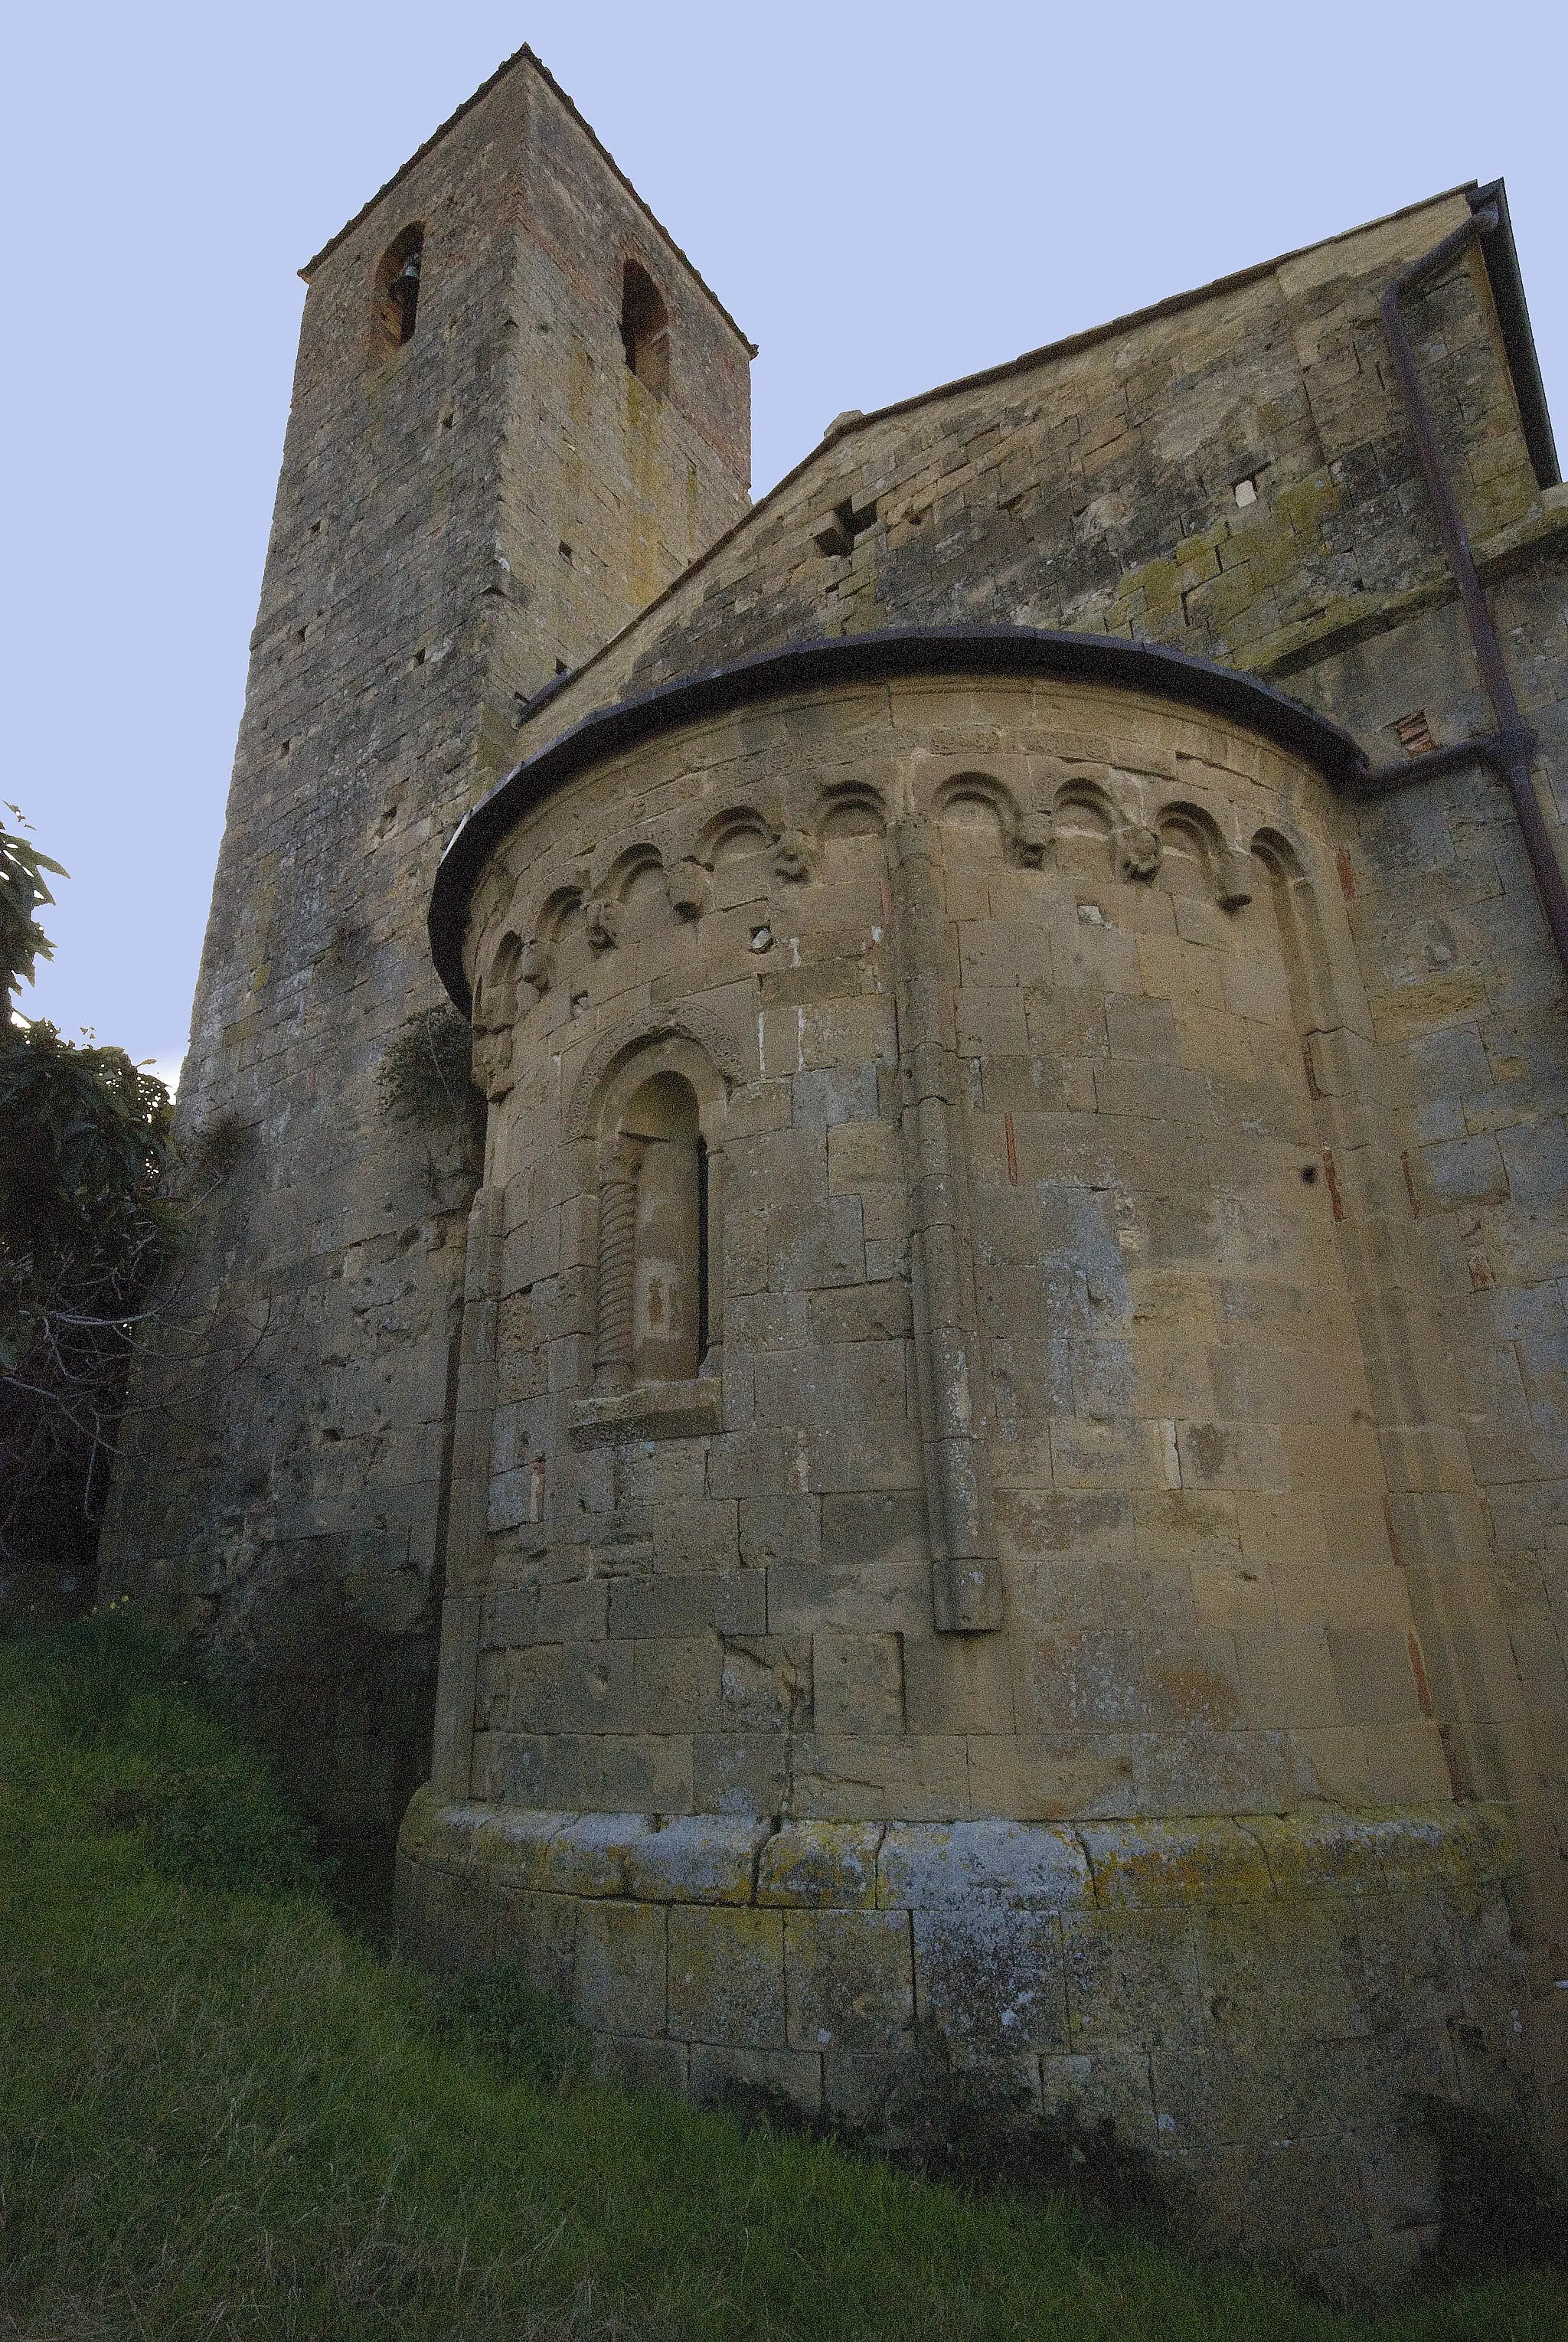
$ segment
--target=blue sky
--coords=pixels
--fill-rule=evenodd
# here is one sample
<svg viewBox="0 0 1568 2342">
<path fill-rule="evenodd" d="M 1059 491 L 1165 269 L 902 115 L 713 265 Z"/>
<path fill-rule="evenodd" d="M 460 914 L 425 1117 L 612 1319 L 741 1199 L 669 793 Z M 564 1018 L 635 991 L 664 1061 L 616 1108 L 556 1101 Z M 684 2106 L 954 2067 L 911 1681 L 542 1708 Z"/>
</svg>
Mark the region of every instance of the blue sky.
<svg viewBox="0 0 1568 2342">
<path fill-rule="evenodd" d="M 414 7 L 407 0 L 269 0 L 266 7 L 94 5 L 31 10 L 10 37 L 5 145 L 12 333 L 1 386 L 10 460 L 5 637 L 13 674 L 2 796 L 20 802 L 43 846 L 70 868 L 48 922 L 58 953 L 23 1006 L 172 1066 L 183 1054 L 282 441 L 302 289 L 295 272 L 510 50 L 529 41 L 761 349 L 754 377 L 756 488 L 766 488 L 845 406 L 874 407 L 1470 179 L 1505 175 L 1549 395 L 1568 443 L 1568 142 L 1562 128 L 1568 11 L 1533 0 L 1497 13 L 1434 0 L 1109 6 L 799 0 L 790 8 L 591 0 Z"/>
</svg>

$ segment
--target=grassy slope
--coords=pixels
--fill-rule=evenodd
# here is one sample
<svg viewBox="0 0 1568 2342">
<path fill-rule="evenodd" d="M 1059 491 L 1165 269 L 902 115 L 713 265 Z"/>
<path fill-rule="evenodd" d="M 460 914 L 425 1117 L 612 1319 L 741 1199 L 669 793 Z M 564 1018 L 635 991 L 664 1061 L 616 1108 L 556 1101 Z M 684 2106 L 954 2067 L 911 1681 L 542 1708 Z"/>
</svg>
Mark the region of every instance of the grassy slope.
<svg viewBox="0 0 1568 2342">
<path fill-rule="evenodd" d="M 963 2197 L 809 2143 L 751 2135 L 666 2101 L 585 2087 L 554 2097 L 514 2083 L 441 2033 L 431 1986 L 381 1962 L 307 1895 L 223 1893 L 165 1874 L 288 1877 L 294 1857 L 264 1786 L 217 1726 L 146 1672 L 133 1696 L 104 1640 L 41 1672 L 36 1651 L 0 1645 L 0 2331 L 45 2337 L 390 2337 L 413 2342 L 624 2334 L 700 2342 L 737 2337 L 964 2337 L 1325 2342 L 1373 2329 L 1386 2342 L 1558 2342 L 1568 2327 L 1568 2290 L 1531 2277 L 1423 2304 L 1371 2329 L 1353 2326 L 1247 2274 L 1195 2264 L 1050 2207 Z M 202 1814 L 247 1812 L 215 1842 Z"/>
</svg>

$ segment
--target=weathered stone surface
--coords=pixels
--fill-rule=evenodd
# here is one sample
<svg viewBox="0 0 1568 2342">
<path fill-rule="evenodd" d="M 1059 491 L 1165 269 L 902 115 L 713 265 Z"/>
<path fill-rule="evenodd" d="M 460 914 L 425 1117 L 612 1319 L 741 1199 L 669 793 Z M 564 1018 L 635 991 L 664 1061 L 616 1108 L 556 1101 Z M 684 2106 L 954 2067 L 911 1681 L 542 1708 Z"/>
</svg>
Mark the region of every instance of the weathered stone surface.
<svg viewBox="0 0 1568 2342">
<path fill-rule="evenodd" d="M 577 1907 L 575 1983 L 575 2013 L 584 2026 L 599 2034 L 652 2038 L 664 2034 L 668 2004 L 666 1913 L 663 1907 L 607 1900 L 580 1903 Z"/>
<path fill-rule="evenodd" d="M 1080 1907 L 1090 1899 L 1090 1876 L 1083 1845 L 1071 1830 L 1027 1827 L 1000 1820 L 941 1827 L 895 1826 L 886 1832 L 878 1858 L 878 1902 L 882 1907 L 941 1911 L 984 1907 L 1053 1912 Z"/>
<path fill-rule="evenodd" d="M 756 1898 L 759 1904 L 800 1906 L 809 1907 L 874 1907 L 876 1902 L 877 1855 L 885 1835 L 881 1825 L 790 1821 L 771 1835 L 763 1848 L 757 1873 Z"/>
<path fill-rule="evenodd" d="M 913 1958 L 909 1918 L 906 1913 L 826 1910 L 784 1914 L 785 1959 L 790 2043 L 795 2047 L 862 2053 L 895 2048 L 912 2030 L 914 2012 Z"/>
<path fill-rule="evenodd" d="M 655 1832 L 639 1817 L 592 1817 L 577 1845 L 614 1850 L 607 1865 L 577 1879 L 614 1889 L 640 1848 L 664 1837 L 683 1844 L 682 1891 L 658 1906 L 608 1894 L 519 1892 L 474 1856 L 474 1807 L 416 1799 L 403 1834 L 402 1914 L 410 1947 L 444 1965 L 512 1957 L 593 2025 L 609 2070 L 712 2098 L 777 2097 L 895 2137 L 919 2127 L 938 2044 L 944 2090 L 972 2070 L 992 2101 L 1112 2126 L 1124 2142 L 1164 2157 L 1216 2237 L 1281 2250 L 1294 2266 L 1329 2244 L 1347 2257 L 1333 2281 L 1353 2292 L 1397 2267 L 1399 2237 L 1433 2217 L 1431 2159 L 1405 2119 L 1413 2097 L 1506 2091 L 1506 2051 L 1523 1976 L 1497 1875 L 1513 1857 L 1501 1809 L 1472 1807 L 1363 1816 L 1313 1810 L 1267 1822 L 1103 1823 L 1032 1830 L 1000 1823 L 900 1828 L 790 1822 L 775 1829 L 706 1815 Z M 1325 2150 L 1311 2171 L 1360 2172 L 1354 2217 L 1306 2217 L 1296 2246 L 1278 2246 L 1280 2212 L 1246 2158 L 1283 2178 L 1281 2141 L 1299 2134 Z M 570 1833 L 563 1817 L 539 1817 L 538 1843 L 559 1847 Z M 756 1842 L 755 1883 L 737 1897 L 737 1858 Z M 677 2037 L 690 2067 L 664 2055 L 665 2032 Z"/>
<path fill-rule="evenodd" d="M 255 1716 L 308 1801 L 335 1826 L 390 1828 L 427 1767 L 442 1553 L 452 1474 L 452 1362 L 475 1167 L 465 1110 L 425 1126 L 383 1107 L 376 1077 L 399 1034 L 434 1010 L 423 908 L 442 844 L 516 756 L 518 713 L 547 683 L 602 644 L 744 510 L 749 444 L 747 345 L 545 74 L 524 52 L 312 265 L 276 507 L 177 1123 L 182 1151 L 222 1150 L 182 1289 L 181 1338 L 141 1365 L 147 1413 L 134 1427 L 105 1554 L 109 1583 L 134 1587 L 255 1689 Z M 669 309 L 670 387 L 657 396 L 629 371 L 618 332 L 624 260 L 644 265 Z M 411 222 L 424 228 L 415 332 L 401 348 L 375 341 L 373 280 L 382 254 Z M 527 1466 L 513 1517 L 530 1517 Z"/>
<path fill-rule="evenodd" d="M 780 2052 L 787 2047 L 784 1993 L 784 1923 L 779 1912 L 678 1908 L 670 1913 L 669 2019 L 671 2033 L 697 2042 Z"/>
<path fill-rule="evenodd" d="M 934 2029 L 955 2047 L 990 2058 L 1007 2057 L 1021 2049 L 1060 2053 L 1070 2048 L 1061 1928 L 1054 1914 L 979 1901 L 964 1909 L 917 1909 L 914 1916 L 914 1941 L 922 2025 Z"/>
<path fill-rule="evenodd" d="M 431 1790 L 408 1807 L 399 1863 L 409 1944 L 446 1965 L 512 1957 L 580 2011 L 604 2064 L 668 2088 L 774 2090 L 859 2124 L 908 2125 L 930 2051 L 1165 2156 L 1209 2203 L 1218 2237 L 1341 2280 L 1406 2265 L 1431 2199 L 1394 2151 L 1393 2110 L 1423 2090 L 1509 2103 L 1522 2032 L 1545 2097 L 1568 2062 L 1560 1840 L 1568 1803 L 1563 991 L 1505 791 L 1475 762 L 1358 797 L 1325 735 L 1234 686 L 1272 676 L 1387 764 L 1489 726 L 1377 313 L 1382 286 L 1470 214 L 1466 190 L 874 416 L 853 415 L 746 514 L 744 345 L 533 60 L 519 58 L 316 263 L 181 1116 L 183 1142 L 223 1163 L 187 1277 L 203 1330 L 148 1356 L 108 1542 L 110 1584 L 134 1586 L 266 1693 L 272 1726 L 329 1818 L 385 1822 L 424 1769 L 436 1586 L 445 1589 Z M 1422 377 L 1531 726 L 1554 841 L 1568 719 L 1560 606 L 1568 515 L 1497 303 L 1506 240 L 1473 244 L 1407 296 Z M 817 653 L 589 732 L 568 775 L 532 763 L 447 866 L 435 926 L 487 1106 L 484 1162 L 457 1122 L 425 1136 L 375 1102 L 393 1040 L 435 1003 L 424 926 L 440 848 L 500 774 L 617 702 L 803 640 Z M 834 666 L 834 641 L 959 625 L 1050 627 L 1197 653 L 1233 670 L 1228 688 L 1167 663 L 1133 680 L 1004 663 Z M 425 235 L 417 331 L 388 347 L 375 264 L 416 221 Z M 618 330 L 622 266 L 636 254 L 668 306 L 668 337 L 643 363 Z M 1525 1969 L 1503 1890 L 1523 1858 L 1533 1941 Z"/>
</svg>

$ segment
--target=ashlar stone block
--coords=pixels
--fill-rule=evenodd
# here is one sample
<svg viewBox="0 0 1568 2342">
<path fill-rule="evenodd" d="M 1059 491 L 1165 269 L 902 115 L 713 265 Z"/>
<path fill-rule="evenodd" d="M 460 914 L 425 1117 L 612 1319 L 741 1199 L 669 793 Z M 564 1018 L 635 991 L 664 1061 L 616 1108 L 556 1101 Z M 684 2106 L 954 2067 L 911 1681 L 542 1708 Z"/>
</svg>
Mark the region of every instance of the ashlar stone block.
<svg viewBox="0 0 1568 2342">
<path fill-rule="evenodd" d="M 587 2028 L 598 2034 L 654 2038 L 664 2035 L 667 2013 L 667 1942 L 665 1908 L 662 1905 L 607 1900 L 578 1904 L 574 2014 Z"/>
<path fill-rule="evenodd" d="M 901 2047 L 912 2032 L 914 2015 L 914 1966 L 909 1917 L 906 1912 L 854 1910 L 789 1911 L 784 1917 L 790 2046 L 819 2051 L 882 2052 Z"/>
<path fill-rule="evenodd" d="M 779 1911 L 676 1907 L 669 1914 L 669 2026 L 673 2035 L 695 2041 L 759 2050 L 781 2051 L 786 2048 L 784 1917 Z"/>
<path fill-rule="evenodd" d="M 824 1626 L 813 1637 L 814 1721 L 818 1733 L 882 1736 L 904 1730 L 903 1637 L 896 1634 L 866 1632 Z"/>
<path fill-rule="evenodd" d="M 784 1905 L 809 1907 L 874 1907 L 876 1900 L 877 1855 L 885 1832 L 880 1824 L 787 1821 L 764 1845 L 757 1869 L 756 1900 L 759 1905 Z"/>
</svg>

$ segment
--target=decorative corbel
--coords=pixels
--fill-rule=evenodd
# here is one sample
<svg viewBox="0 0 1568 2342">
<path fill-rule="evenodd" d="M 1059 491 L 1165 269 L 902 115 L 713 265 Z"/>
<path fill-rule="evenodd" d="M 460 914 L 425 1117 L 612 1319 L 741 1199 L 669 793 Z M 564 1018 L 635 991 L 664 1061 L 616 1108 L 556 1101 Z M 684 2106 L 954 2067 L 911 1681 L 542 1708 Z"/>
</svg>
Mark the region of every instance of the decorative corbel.
<svg viewBox="0 0 1568 2342">
<path fill-rule="evenodd" d="M 691 923 L 702 916 L 707 906 L 711 883 L 708 871 L 694 858 L 687 857 L 675 865 L 668 874 L 666 883 L 668 900 L 674 917 Z"/>
<path fill-rule="evenodd" d="M 585 907 L 585 928 L 588 944 L 595 953 L 604 953 L 618 945 L 620 934 L 620 906 L 611 899 L 596 895 L 589 900 Z"/>
<path fill-rule="evenodd" d="M 1130 823 L 1123 828 L 1119 840 L 1118 857 L 1120 875 L 1125 880 L 1140 883 L 1151 883 L 1159 870 L 1162 847 L 1158 831 L 1143 823 Z"/>
</svg>

